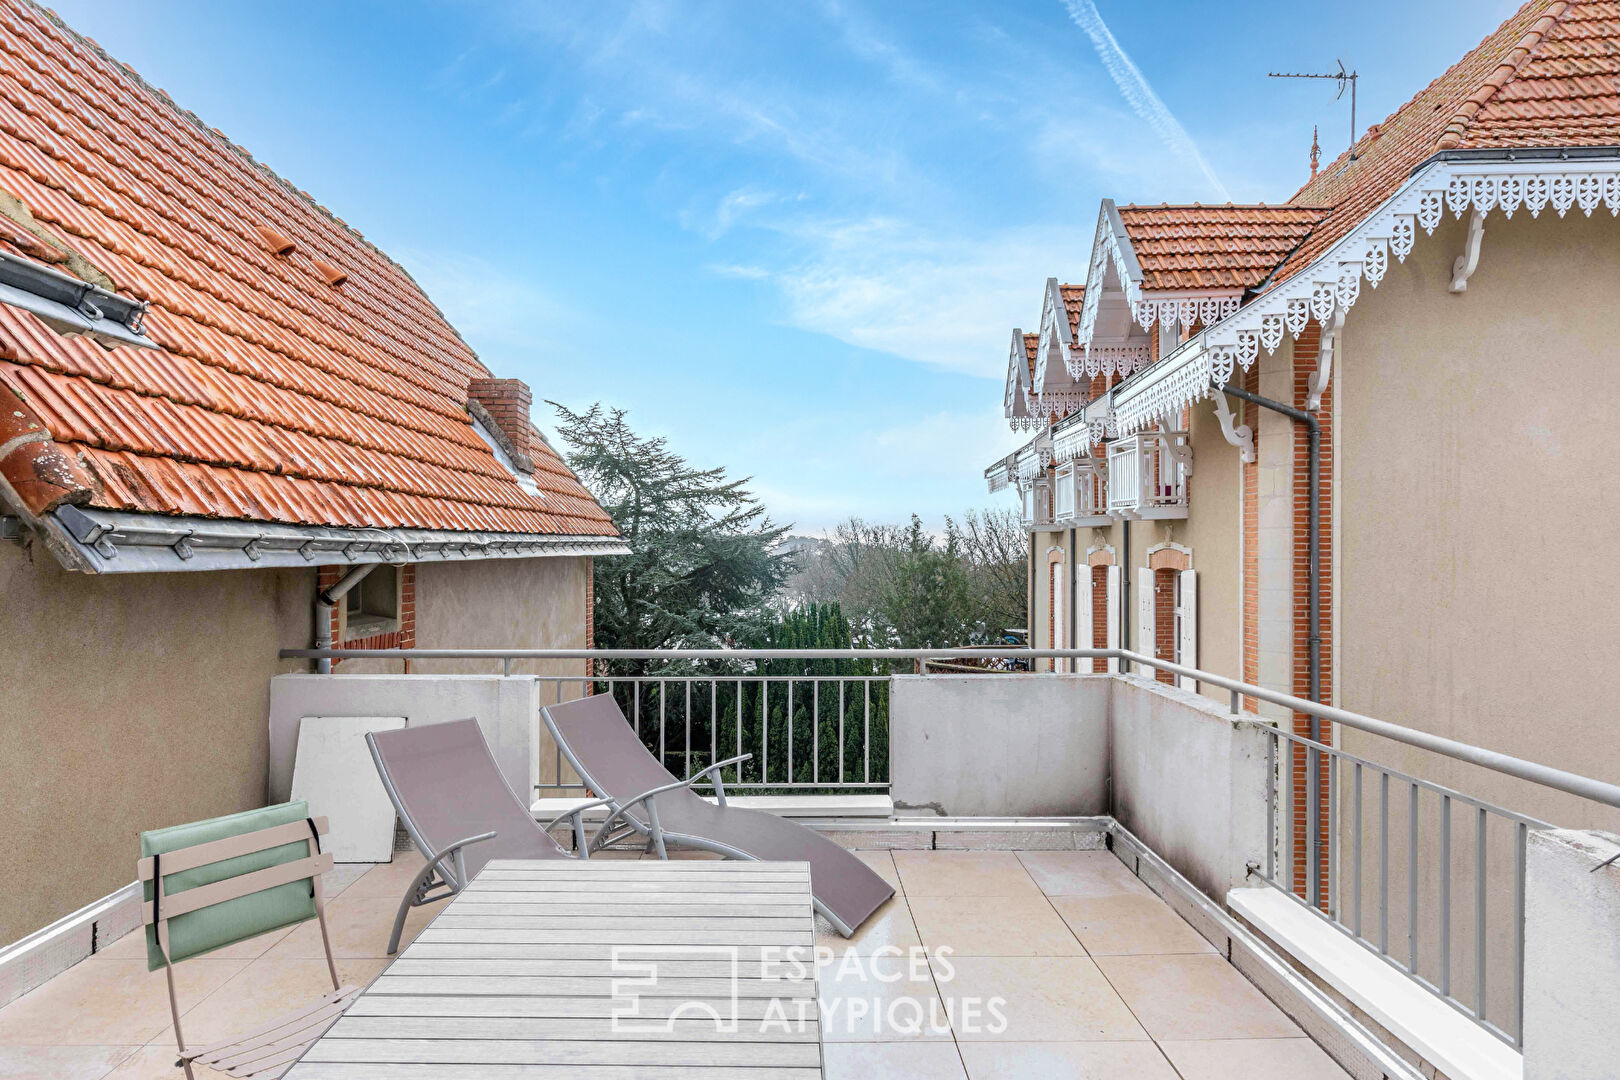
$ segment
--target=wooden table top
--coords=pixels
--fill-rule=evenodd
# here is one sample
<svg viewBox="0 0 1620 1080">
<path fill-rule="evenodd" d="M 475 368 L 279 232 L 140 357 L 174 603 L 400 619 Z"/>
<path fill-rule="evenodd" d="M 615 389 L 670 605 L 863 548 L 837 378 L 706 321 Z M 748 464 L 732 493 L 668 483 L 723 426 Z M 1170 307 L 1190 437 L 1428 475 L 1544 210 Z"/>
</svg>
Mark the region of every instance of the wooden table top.
<svg viewBox="0 0 1620 1080">
<path fill-rule="evenodd" d="M 531 1080 L 821 1080 L 823 1075 L 814 950 L 815 929 L 808 864 L 697 860 L 597 860 L 498 860 L 488 863 L 286 1074 L 286 1080 L 464 1080 L 469 1077 Z"/>
</svg>

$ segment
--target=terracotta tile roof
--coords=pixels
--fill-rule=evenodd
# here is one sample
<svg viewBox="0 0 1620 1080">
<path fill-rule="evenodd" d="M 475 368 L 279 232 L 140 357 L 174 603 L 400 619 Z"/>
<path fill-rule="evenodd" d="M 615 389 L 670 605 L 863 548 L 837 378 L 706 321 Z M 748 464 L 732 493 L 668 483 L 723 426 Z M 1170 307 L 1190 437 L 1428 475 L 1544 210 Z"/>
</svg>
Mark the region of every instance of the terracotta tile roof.
<svg viewBox="0 0 1620 1080">
<path fill-rule="evenodd" d="M 100 484 L 89 504 L 108 509 L 332 526 L 381 526 L 572 535 L 612 535 L 611 521 L 548 445 L 532 432 L 528 448 L 543 499 L 525 493 L 471 426 L 465 407 L 469 380 L 490 374 L 406 272 L 325 210 L 28 0 L 0 0 L 0 192 L 22 201 L 43 231 L 111 277 L 121 293 L 151 302 L 145 330 L 161 349 L 104 349 L 81 338 L 60 337 L 29 313 L 0 304 L 0 379 L 22 392 L 59 446 L 81 462 Z M 0 235 L 6 249 L 27 254 L 28 235 L 5 224 Z M 271 234 L 293 243 L 291 254 L 272 254 Z"/>
<path fill-rule="evenodd" d="M 1333 206 L 1333 211 L 1277 273 L 1278 282 L 1299 271 L 1363 220 L 1399 187 L 1414 168 L 1440 150 L 1552 146 L 1605 146 L 1620 143 L 1620 1 L 1566 2 L 1562 0 L 1531 0 L 1452 67 L 1357 143 L 1353 160 L 1348 150 L 1294 195 L 1294 204 Z"/>
<path fill-rule="evenodd" d="M 1028 370 L 1032 379 L 1039 352 L 1039 341 L 1040 335 L 1036 333 L 1025 333 L 1023 336 Z"/>
<path fill-rule="evenodd" d="M 1197 205 L 1121 206 L 1117 210 L 1142 271 L 1144 290 L 1242 290 L 1257 287 L 1285 256 L 1300 244 L 1327 211 L 1296 205 Z"/>
<path fill-rule="evenodd" d="M 1078 336 L 1079 326 L 1084 297 L 1085 288 L 1084 284 L 1061 284 L 1059 287 L 1071 330 L 1071 339 Z"/>
</svg>

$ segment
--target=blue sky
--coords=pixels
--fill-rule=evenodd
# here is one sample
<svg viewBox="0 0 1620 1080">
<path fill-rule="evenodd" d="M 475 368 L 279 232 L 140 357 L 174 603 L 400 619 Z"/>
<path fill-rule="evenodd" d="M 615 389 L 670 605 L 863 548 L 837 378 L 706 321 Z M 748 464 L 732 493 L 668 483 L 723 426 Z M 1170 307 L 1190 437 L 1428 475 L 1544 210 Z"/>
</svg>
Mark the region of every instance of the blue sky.
<svg viewBox="0 0 1620 1080">
<path fill-rule="evenodd" d="M 526 378 L 539 399 L 616 405 L 695 462 L 749 475 L 775 518 L 815 533 L 851 515 L 896 521 L 915 511 L 927 521 L 989 503 L 981 469 L 1018 443 L 1000 417 L 1000 386 L 1011 327 L 1036 324 L 1044 278 L 1081 279 L 1099 201 L 1284 201 L 1305 178 L 1313 123 L 1330 159 L 1348 139 L 1348 109 L 1322 84 L 1266 80 L 1267 70 L 1330 69 L 1338 56 L 1361 72 L 1360 124 L 1382 119 L 1496 26 L 1515 2 L 1202 4 L 1059 0 L 996 4 L 933 0 L 746 2 L 236 3 L 51 0 L 64 18 L 351 223 L 410 269 L 497 374 Z"/>
</svg>

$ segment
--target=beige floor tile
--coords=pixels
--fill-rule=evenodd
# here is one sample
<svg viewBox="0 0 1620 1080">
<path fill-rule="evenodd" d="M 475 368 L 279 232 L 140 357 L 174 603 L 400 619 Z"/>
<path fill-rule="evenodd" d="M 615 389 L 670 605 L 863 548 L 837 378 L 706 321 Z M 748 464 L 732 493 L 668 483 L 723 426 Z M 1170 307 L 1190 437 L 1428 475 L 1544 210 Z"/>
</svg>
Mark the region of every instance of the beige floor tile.
<svg viewBox="0 0 1620 1080">
<path fill-rule="evenodd" d="M 1303 1033 L 1251 983 L 1219 954 L 1191 955 L 1101 956 L 1095 962 L 1155 1040 L 1298 1038 Z"/>
<path fill-rule="evenodd" d="M 404 894 L 416 874 L 424 866 L 425 859 L 417 851 L 395 853 L 391 862 L 372 866 L 344 888 L 342 895 L 372 897 L 392 897 L 397 902 Z"/>
<path fill-rule="evenodd" d="M 251 960 L 261 955 L 291 932 L 294 927 L 284 927 L 204 954 L 209 958 Z M 143 958 L 147 956 L 144 929 L 138 929 L 125 935 L 96 955 L 123 959 Z"/>
<path fill-rule="evenodd" d="M 1019 860 L 1042 891 L 1050 896 L 1071 895 L 1098 898 L 1121 895 L 1153 895 L 1150 889 L 1125 867 L 1110 851 L 1027 851 L 1018 853 Z"/>
<path fill-rule="evenodd" d="M 1009 1042 L 1077 1042 L 1147 1040 L 1146 1033 L 1091 959 L 1076 957 L 950 957 L 933 961 L 941 994 L 950 1010 L 958 1042 L 1000 1041 Z"/>
<path fill-rule="evenodd" d="M 108 1072 L 140 1049 L 136 1046 L 0 1046 L 0 1075 L 10 1080 L 101 1080 Z"/>
<path fill-rule="evenodd" d="M 265 958 L 252 963 L 182 1015 L 181 1022 L 188 1046 L 206 1045 L 238 1037 L 265 1024 L 279 1016 L 303 1008 L 332 989 L 324 958 Z M 339 980 L 345 985 L 368 986 L 387 964 L 379 958 L 348 958 L 338 960 Z M 172 1042 L 172 1028 L 167 1028 L 154 1042 Z"/>
<path fill-rule="evenodd" d="M 352 888 L 325 908 L 333 955 L 340 958 L 368 957 L 385 958 L 389 936 L 400 896 L 378 897 L 355 894 Z M 294 957 L 323 958 L 324 954 L 318 922 L 311 920 L 302 924 L 264 954 L 265 959 Z M 421 907 L 412 908 L 407 918 L 400 945 L 402 951 L 447 903 L 449 899 Z"/>
<path fill-rule="evenodd" d="M 172 1043 L 164 1044 L 154 1042 L 136 1052 L 110 1073 L 106 1074 L 103 1080 L 185 1080 L 183 1071 L 175 1067 L 177 1052 Z M 193 1069 L 197 1080 L 226 1080 L 228 1074 L 210 1069 L 204 1066 L 194 1065 Z"/>
<path fill-rule="evenodd" d="M 1196 1041 L 1166 1041 L 1160 1045 L 1185 1080 L 1349 1080 L 1348 1074 L 1309 1038 L 1259 1040 L 1235 1039 Z"/>
<path fill-rule="evenodd" d="M 723 856 L 715 852 L 699 850 L 684 850 L 671 848 L 666 850 L 669 860 L 721 860 Z"/>
<path fill-rule="evenodd" d="M 1132 1080 L 1179 1080 L 1176 1071 L 1152 1042 L 1085 1042 L 1018 1043 L 964 1042 L 959 1046 L 970 1080 Z"/>
<path fill-rule="evenodd" d="M 956 956 L 1065 956 L 1084 955 L 1083 948 L 1046 898 L 1038 895 L 1033 897 L 1015 896 L 987 897 L 918 897 L 910 900 L 911 912 L 921 939 L 931 952 L 947 947 Z"/>
<path fill-rule="evenodd" d="M 334 899 L 362 876 L 374 869 L 377 864 L 361 863 L 336 864 L 333 869 L 322 875 L 325 898 L 329 901 Z"/>
<path fill-rule="evenodd" d="M 904 890 L 891 853 L 887 850 L 869 850 L 852 852 L 869 867 L 878 873 L 888 884 L 899 892 Z"/>
<path fill-rule="evenodd" d="M 824 1042 L 883 1042 L 951 1039 L 951 1026 L 926 962 L 918 955 L 868 957 L 850 954 L 834 959 L 818 968 L 818 986 Z"/>
<path fill-rule="evenodd" d="M 892 856 L 908 898 L 928 897 L 1039 896 L 1039 890 L 1013 852 L 923 851 L 894 851 Z"/>
<path fill-rule="evenodd" d="M 1051 898 L 1051 904 L 1091 955 L 1203 953 L 1214 952 L 1213 946 L 1157 896 L 1124 895 L 1104 898 L 1061 896 Z"/>
<path fill-rule="evenodd" d="M 911 911 L 903 894 L 897 893 L 862 924 L 853 936 L 846 939 L 839 934 L 823 916 L 816 917 L 816 944 L 818 948 L 830 950 L 835 956 L 847 953 L 870 955 L 880 949 L 898 949 L 908 952 L 921 946 Z"/>
<path fill-rule="evenodd" d="M 143 1045 L 165 1030 L 171 1022 L 164 972 L 147 970 L 145 959 L 107 957 L 99 955 L 86 960 L 0 1010 L 0 1045 Z M 174 968 L 177 995 L 183 1012 L 245 967 L 249 961 L 203 957 L 182 962 Z"/>
<path fill-rule="evenodd" d="M 957 1046 L 951 1042 L 895 1043 L 829 1043 L 824 1044 L 825 1080 L 967 1080 Z"/>
</svg>

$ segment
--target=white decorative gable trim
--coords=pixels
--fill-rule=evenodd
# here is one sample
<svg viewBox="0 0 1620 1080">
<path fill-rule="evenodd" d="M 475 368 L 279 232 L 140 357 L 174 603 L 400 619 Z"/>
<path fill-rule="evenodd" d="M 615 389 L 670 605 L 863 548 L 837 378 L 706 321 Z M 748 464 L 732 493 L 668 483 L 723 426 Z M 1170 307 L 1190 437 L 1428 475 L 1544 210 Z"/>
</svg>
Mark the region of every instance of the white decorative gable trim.
<svg viewBox="0 0 1620 1080">
<path fill-rule="evenodd" d="M 1067 311 L 1062 299 L 1059 283 L 1057 277 L 1049 277 L 1045 285 L 1040 326 L 1040 339 L 1034 371 L 1034 386 L 1043 391 L 1047 381 L 1049 367 L 1054 353 L 1072 378 L 1078 378 L 1071 358 L 1074 342 L 1071 334 Z"/>
<path fill-rule="evenodd" d="M 1101 206 L 1085 287 L 1079 324 L 1078 343 L 1089 348 L 1109 266 L 1115 269 L 1127 300 L 1133 305 L 1141 299 L 1141 272 L 1113 200 L 1103 199 Z"/>
<path fill-rule="evenodd" d="M 1387 272 L 1389 254 L 1403 261 L 1413 248 L 1419 228 L 1431 235 L 1448 209 L 1457 217 L 1472 209 L 1483 215 L 1498 209 L 1508 218 L 1522 209 L 1535 217 L 1548 208 L 1562 216 L 1574 208 L 1589 216 L 1601 207 L 1620 217 L 1620 157 L 1612 156 L 1534 157 L 1531 151 L 1520 151 L 1517 160 L 1480 160 L 1460 154 L 1441 155 L 1419 170 L 1387 201 L 1302 271 L 1206 329 L 1139 377 L 1119 386 L 1112 394 L 1115 420 L 1121 434 L 1129 435 L 1209 395 L 1212 384 L 1226 384 L 1236 368 L 1249 369 L 1262 347 L 1274 352 L 1286 334 L 1299 335 L 1312 317 L 1326 327 L 1358 301 L 1363 279 L 1375 289 Z"/>
<path fill-rule="evenodd" d="M 1031 415 L 1028 406 L 1030 398 L 1030 377 L 1024 343 L 1024 336 L 1021 329 L 1013 328 L 1004 392 L 1004 415 L 1014 431 L 1026 430 L 1037 426 L 1036 419 Z"/>
<path fill-rule="evenodd" d="M 1150 329 L 1155 321 L 1175 322 L 1185 327 L 1200 322 L 1208 326 L 1235 313 L 1240 305 L 1242 292 L 1235 291 L 1225 294 L 1190 294 L 1182 296 L 1164 297 L 1151 296 L 1133 302 L 1132 309 L 1135 319 L 1144 330 Z"/>
</svg>

